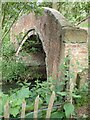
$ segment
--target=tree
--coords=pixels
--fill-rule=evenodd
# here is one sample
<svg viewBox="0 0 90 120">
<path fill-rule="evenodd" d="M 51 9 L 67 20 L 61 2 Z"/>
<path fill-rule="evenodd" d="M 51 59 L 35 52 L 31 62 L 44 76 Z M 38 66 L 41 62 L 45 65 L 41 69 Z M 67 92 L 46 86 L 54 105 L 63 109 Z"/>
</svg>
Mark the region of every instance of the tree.
<svg viewBox="0 0 90 120">
<path fill-rule="evenodd" d="M 79 22 L 83 19 L 84 19 L 88 16 L 90 9 L 90 2 L 56 2 L 58 3 L 54 2 L 55 3 L 49 2 L 50 3 L 46 2 L 42 2 L 41 5 L 45 7 L 48 7 L 53 8 L 57 10 L 65 16 L 67 20 L 68 20 L 74 25 L 79 23 L 77 22 Z"/>
<path fill-rule="evenodd" d="M 1 21 L 2 25 L 2 41 L 9 32 L 12 26 L 18 18 L 24 14 L 28 14 L 29 12 L 33 12 L 37 13 L 37 14 L 41 12 L 41 9 L 42 8 L 38 7 L 37 2 L 3 2 L 2 5 L 2 17 Z"/>
</svg>

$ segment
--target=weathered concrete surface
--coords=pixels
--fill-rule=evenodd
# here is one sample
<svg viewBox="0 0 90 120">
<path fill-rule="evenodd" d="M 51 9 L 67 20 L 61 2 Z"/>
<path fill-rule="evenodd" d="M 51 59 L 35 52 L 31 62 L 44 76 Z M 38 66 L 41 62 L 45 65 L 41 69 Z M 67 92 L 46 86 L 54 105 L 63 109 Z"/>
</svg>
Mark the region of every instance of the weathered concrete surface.
<svg viewBox="0 0 90 120">
<path fill-rule="evenodd" d="M 86 43 L 87 41 L 87 32 L 85 30 L 81 29 L 73 28 L 73 29 L 70 27 L 66 27 L 68 28 L 63 28 L 63 37 L 65 38 L 63 38 L 65 42 L 78 43 Z"/>
<path fill-rule="evenodd" d="M 59 78 L 61 73 L 60 74 L 59 67 L 62 62 L 63 62 L 63 58 L 67 55 L 66 51 L 68 51 L 67 46 L 68 42 L 71 43 L 86 43 L 87 41 L 87 34 L 85 30 L 78 29 L 72 26 L 65 18 L 65 17 L 56 10 L 49 8 L 44 8 L 44 11 L 42 15 L 41 16 L 37 16 L 33 13 L 27 14 L 29 15 L 24 15 L 15 23 L 11 29 L 11 40 L 14 44 L 16 51 L 19 46 L 19 44 L 16 37 L 17 36 L 22 32 L 29 32 L 27 31 L 33 28 L 35 29 L 36 33 L 38 33 L 39 36 L 43 46 L 44 51 L 46 55 L 45 62 L 46 62 L 47 76 L 47 77 L 51 76 L 55 78 L 53 79 L 57 79 Z M 76 68 L 76 72 L 78 72 L 77 70 Z M 69 45 L 68 45 L 69 47 L 71 46 Z M 76 53 L 75 56 L 77 56 Z M 72 51 L 72 46 L 71 49 Z M 79 50 L 78 53 L 79 55 Z M 84 53 L 83 56 L 85 55 Z M 81 59 L 80 62 L 82 61 Z M 83 61 L 86 62 L 88 61 Z M 74 58 L 73 59 L 74 61 Z"/>
</svg>

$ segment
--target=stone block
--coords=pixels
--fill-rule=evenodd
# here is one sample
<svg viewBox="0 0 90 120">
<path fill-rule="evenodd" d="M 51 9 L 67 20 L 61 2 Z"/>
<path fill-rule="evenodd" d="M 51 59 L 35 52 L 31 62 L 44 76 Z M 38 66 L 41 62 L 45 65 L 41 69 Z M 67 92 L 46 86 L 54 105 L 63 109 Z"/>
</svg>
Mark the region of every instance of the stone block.
<svg viewBox="0 0 90 120">
<path fill-rule="evenodd" d="M 79 29 L 71 27 L 72 28 L 69 27 L 65 27 L 67 28 L 63 28 L 62 33 L 63 31 L 63 41 L 69 43 L 67 42 L 72 43 L 86 43 L 87 41 L 87 31 L 83 29 Z"/>
</svg>

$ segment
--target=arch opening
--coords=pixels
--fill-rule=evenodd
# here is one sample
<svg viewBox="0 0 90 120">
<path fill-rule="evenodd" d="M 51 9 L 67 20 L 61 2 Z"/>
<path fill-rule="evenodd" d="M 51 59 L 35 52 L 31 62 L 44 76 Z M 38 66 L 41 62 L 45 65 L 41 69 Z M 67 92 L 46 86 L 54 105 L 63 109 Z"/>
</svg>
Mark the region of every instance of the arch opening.
<svg viewBox="0 0 90 120">
<path fill-rule="evenodd" d="M 35 82 L 37 79 L 41 82 L 44 81 L 48 80 L 47 79 L 46 64 L 45 60 L 46 56 L 46 53 L 44 51 L 43 46 L 38 34 L 34 35 L 36 34 L 33 34 L 27 38 L 25 42 L 22 46 L 21 53 L 25 53 L 26 54 L 26 58 L 25 56 L 21 58 L 26 62 L 27 66 L 28 75 L 27 73 L 28 78 L 25 79 L 29 79 L 27 80 L 30 81 L 33 86 Z"/>
</svg>

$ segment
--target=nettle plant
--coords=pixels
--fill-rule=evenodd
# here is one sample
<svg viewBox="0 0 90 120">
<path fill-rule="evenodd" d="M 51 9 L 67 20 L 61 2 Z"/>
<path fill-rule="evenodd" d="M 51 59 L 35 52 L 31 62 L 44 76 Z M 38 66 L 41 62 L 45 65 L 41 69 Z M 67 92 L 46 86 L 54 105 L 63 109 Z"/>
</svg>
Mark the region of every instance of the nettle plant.
<svg viewBox="0 0 90 120">
<path fill-rule="evenodd" d="M 3 97 L 3 102 L 4 100 L 3 106 L 8 98 L 10 105 L 10 111 L 11 117 L 19 117 L 21 108 L 21 105 L 24 98 L 26 101 L 27 106 L 26 107 L 26 117 L 27 117 L 31 118 L 33 113 L 34 107 L 34 101 L 38 94 L 40 96 L 39 111 L 39 116 L 40 118 L 44 118 L 46 114 L 47 108 L 50 98 L 51 95 L 53 90 L 54 90 L 56 95 L 52 111 L 51 118 L 62 118 L 60 119 L 70 118 L 71 115 L 77 118 L 77 114 L 76 113 L 77 107 L 84 106 L 87 101 L 88 87 L 87 85 L 79 89 L 75 88 L 74 89 L 71 95 L 69 92 L 69 91 L 66 86 L 67 86 L 67 83 L 69 83 L 70 78 L 74 78 L 74 74 L 73 73 L 69 73 L 68 69 L 68 65 L 66 65 L 67 61 L 71 59 L 69 58 L 65 58 L 64 62 L 60 67 L 60 69 L 63 73 L 63 75 L 59 77 L 58 84 L 57 86 L 57 81 L 55 81 L 52 77 L 48 78 L 48 80 L 41 83 L 40 82 L 39 80 L 36 81 L 34 87 L 30 89 L 30 83 L 27 83 L 27 81 L 21 84 L 22 83 L 19 83 L 22 87 L 19 88 L 14 90 L 10 91 L 9 95 L 4 94 L 0 96 Z M 72 103 L 69 101 L 68 101 L 67 97 L 69 97 L 70 95 L 73 99 L 73 103 Z M 61 82 L 59 82 L 60 79 Z M 32 112 L 32 115 L 31 113 Z"/>
</svg>

